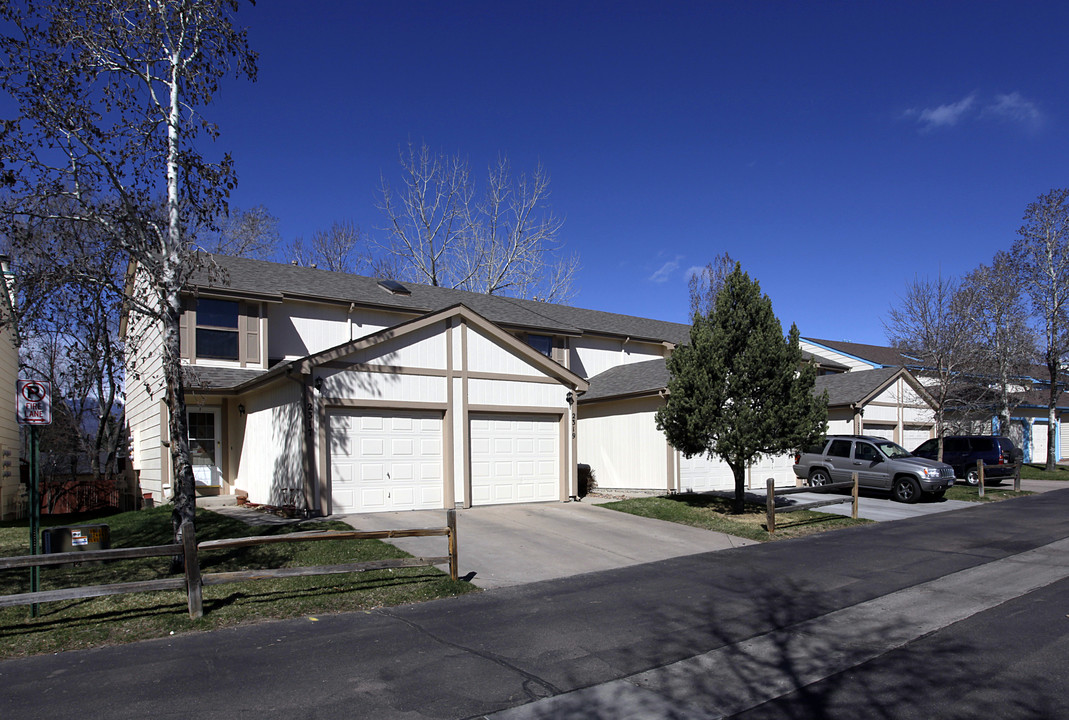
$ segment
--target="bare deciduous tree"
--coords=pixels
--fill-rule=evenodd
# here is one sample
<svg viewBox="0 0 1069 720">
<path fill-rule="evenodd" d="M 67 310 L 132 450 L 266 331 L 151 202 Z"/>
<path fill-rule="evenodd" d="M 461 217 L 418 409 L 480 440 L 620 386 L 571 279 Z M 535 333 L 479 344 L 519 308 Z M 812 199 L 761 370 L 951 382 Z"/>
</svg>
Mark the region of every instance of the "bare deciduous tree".
<svg viewBox="0 0 1069 720">
<path fill-rule="evenodd" d="M 736 263 L 727 252 L 716 256 L 713 261 L 691 275 L 688 281 L 691 317 L 697 315 L 706 316 L 714 310 L 716 305 L 716 298 L 726 278 L 734 269 Z"/>
<path fill-rule="evenodd" d="M 208 253 L 263 259 L 269 259 L 275 252 L 280 242 L 277 218 L 262 205 L 241 211 L 230 210 L 227 215 L 214 221 L 216 228 L 205 228 L 196 233 L 199 246 Z"/>
<path fill-rule="evenodd" d="M 1032 314 L 1040 326 L 1040 349 L 1049 377 L 1047 471 L 1054 471 L 1057 457 L 1057 435 L 1056 410 L 1059 393 L 1067 386 L 1062 376 L 1061 364 L 1069 348 L 1069 189 L 1054 189 L 1028 205 L 1012 251 L 1018 270 L 1018 280 L 1031 300 Z"/>
<path fill-rule="evenodd" d="M 985 385 L 997 418 L 1000 433 L 1009 433 L 1011 413 L 1017 405 L 1023 377 L 1027 376 L 1036 356 L 1036 336 L 1028 321 L 1028 315 L 1013 258 L 1006 252 L 998 252 L 990 265 L 981 265 L 963 278 L 962 288 L 971 293 L 971 316 L 966 318 L 978 352 L 977 361 L 978 375 Z"/>
<path fill-rule="evenodd" d="M 296 238 L 284 248 L 283 253 L 290 261 L 302 266 L 320 267 L 337 272 L 354 273 L 360 271 L 369 264 L 366 241 L 360 228 L 350 221 L 333 223 L 328 229 L 316 231 L 308 245 L 301 237 Z"/>
<path fill-rule="evenodd" d="M 194 478 L 190 464 L 179 338 L 181 290 L 197 265 L 187 229 L 206 225 L 225 212 L 225 199 L 236 181 L 229 155 L 214 163 L 202 156 L 198 135 L 214 139 L 219 130 L 196 112 L 211 101 L 226 74 L 255 76 L 255 54 L 248 49 L 246 33 L 234 27 L 239 0 L 0 0 L 0 15 L 10 33 L 0 37 L 0 84 L 16 101 L 20 117 L 0 137 L 5 179 L 17 201 L 15 217 L 30 222 L 78 222 L 90 225 L 134 263 L 139 291 L 125 297 L 129 306 L 145 320 L 130 327 L 159 331 L 163 382 L 152 391 L 161 392 L 168 406 L 171 457 L 174 469 L 174 527 L 194 519 Z M 166 212 L 159 220 L 160 197 Z"/>
<path fill-rule="evenodd" d="M 924 376 L 931 380 L 924 385 L 935 402 L 936 433 L 939 438 L 939 459 L 943 458 L 942 438 L 946 431 L 948 410 L 960 410 L 969 394 L 976 368 L 976 348 L 967 318 L 971 313 L 972 294 L 960 292 L 958 283 L 952 279 L 941 276 L 934 280 L 918 277 L 908 284 L 900 305 L 890 308 L 886 328 L 889 341 L 904 354 L 916 358 Z"/>
<path fill-rule="evenodd" d="M 378 249 L 389 261 L 376 263 L 375 268 L 392 270 L 397 278 L 438 286 L 559 302 L 567 301 L 574 293 L 574 281 L 579 265 L 577 256 L 563 256 L 559 233 L 563 222 L 548 209 L 549 177 L 541 165 L 530 174 L 513 175 L 508 158 L 501 158 L 489 169 L 485 194 L 478 200 L 467 162 L 459 157 L 433 153 L 425 143 L 417 148 L 411 144 L 401 154 L 402 177 L 399 189 L 395 191 L 386 179 L 382 179 L 380 208 L 387 219 L 388 239 Z"/>
</svg>

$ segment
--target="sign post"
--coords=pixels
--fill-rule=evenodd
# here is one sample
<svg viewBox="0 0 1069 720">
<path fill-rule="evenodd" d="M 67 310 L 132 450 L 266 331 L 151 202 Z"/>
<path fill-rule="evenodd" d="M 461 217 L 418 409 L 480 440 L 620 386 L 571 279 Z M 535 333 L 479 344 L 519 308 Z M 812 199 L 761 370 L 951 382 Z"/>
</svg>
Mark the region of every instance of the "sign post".
<svg viewBox="0 0 1069 720">
<path fill-rule="evenodd" d="M 38 426 L 52 424 L 50 381 L 18 380 L 16 406 L 18 423 L 30 426 L 29 498 L 30 508 L 30 555 L 39 555 L 39 538 L 40 516 L 39 473 Z M 31 592 L 39 592 L 39 583 L 40 567 L 34 564 L 31 568 Z M 38 617 L 38 606 L 35 602 L 31 607 L 31 617 Z"/>
</svg>

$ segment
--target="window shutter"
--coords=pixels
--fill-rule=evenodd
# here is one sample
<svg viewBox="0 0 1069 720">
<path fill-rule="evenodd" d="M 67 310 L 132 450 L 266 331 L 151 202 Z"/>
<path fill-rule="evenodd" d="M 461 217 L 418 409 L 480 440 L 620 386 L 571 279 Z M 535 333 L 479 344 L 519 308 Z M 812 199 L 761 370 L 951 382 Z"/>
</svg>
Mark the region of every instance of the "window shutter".
<svg viewBox="0 0 1069 720">
<path fill-rule="evenodd" d="M 244 350 L 242 358 L 242 364 L 252 364 L 257 365 L 261 364 L 260 351 L 260 303 L 247 302 L 242 304 L 241 313 L 241 320 L 243 325 L 241 343 Z"/>
<path fill-rule="evenodd" d="M 192 305 L 187 298 L 183 298 L 182 303 L 182 310 L 179 321 L 180 357 L 185 360 L 191 360 L 193 356 L 191 342 L 192 336 L 190 330 L 191 324 L 195 322 L 194 312 L 192 309 Z"/>
</svg>

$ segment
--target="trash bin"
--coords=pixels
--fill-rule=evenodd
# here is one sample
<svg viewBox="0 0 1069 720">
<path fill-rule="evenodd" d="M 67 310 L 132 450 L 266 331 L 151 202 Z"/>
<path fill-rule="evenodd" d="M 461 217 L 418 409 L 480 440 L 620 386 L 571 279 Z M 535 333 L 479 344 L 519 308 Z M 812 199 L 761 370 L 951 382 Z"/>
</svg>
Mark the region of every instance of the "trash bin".
<svg viewBox="0 0 1069 720">
<path fill-rule="evenodd" d="M 42 546 L 44 554 L 110 549 L 110 527 L 106 524 L 89 525 L 49 528 L 42 531 Z"/>
</svg>

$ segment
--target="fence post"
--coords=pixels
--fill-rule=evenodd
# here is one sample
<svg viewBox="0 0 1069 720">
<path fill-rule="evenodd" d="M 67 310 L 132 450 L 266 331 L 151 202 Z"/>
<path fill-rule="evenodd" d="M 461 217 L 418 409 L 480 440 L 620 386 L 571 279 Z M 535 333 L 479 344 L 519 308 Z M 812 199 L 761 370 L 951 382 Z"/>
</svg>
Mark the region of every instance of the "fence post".
<svg viewBox="0 0 1069 720">
<path fill-rule="evenodd" d="M 766 480 L 767 493 L 766 506 L 766 526 L 769 534 L 772 535 L 775 530 L 775 504 L 774 481 L 773 477 Z"/>
<path fill-rule="evenodd" d="M 982 460 L 977 460 L 978 482 L 978 497 L 984 497 L 985 491 L 984 464 Z"/>
<path fill-rule="evenodd" d="M 203 616 L 202 593 L 202 585 L 194 527 L 192 522 L 186 520 L 180 528 L 183 547 L 183 561 L 186 576 L 188 608 L 191 619 L 198 619 Z"/>
<path fill-rule="evenodd" d="M 449 569 L 451 579 L 455 581 L 459 579 L 456 512 L 455 508 L 447 509 L 447 524 L 449 531 L 448 537 Z"/>
<path fill-rule="evenodd" d="M 859 479 L 858 472 L 854 471 L 852 474 L 853 485 L 852 492 L 852 519 L 858 519 L 859 494 Z"/>
<path fill-rule="evenodd" d="M 1021 479 L 1021 470 L 1022 462 L 1015 463 L 1014 480 L 1014 489 L 1017 493 L 1020 491 Z"/>
</svg>

